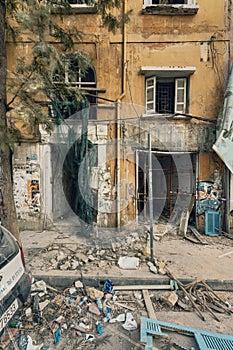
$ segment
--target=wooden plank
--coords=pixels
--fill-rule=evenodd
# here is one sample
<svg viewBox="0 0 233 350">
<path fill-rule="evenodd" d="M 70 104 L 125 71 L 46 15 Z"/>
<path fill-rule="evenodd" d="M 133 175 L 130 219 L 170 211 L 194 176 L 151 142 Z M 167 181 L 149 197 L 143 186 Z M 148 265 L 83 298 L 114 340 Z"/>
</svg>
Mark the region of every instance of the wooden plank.
<svg viewBox="0 0 233 350">
<path fill-rule="evenodd" d="M 194 196 L 192 196 L 188 208 L 183 210 L 181 215 L 179 231 L 179 234 L 184 236 L 185 238 L 187 230 L 188 226 L 188 223 L 190 215 L 191 214 L 195 199 Z"/>
<path fill-rule="evenodd" d="M 156 316 L 153 305 L 151 301 L 151 299 L 149 295 L 149 293 L 147 289 L 145 290 L 146 289 L 142 290 L 144 300 L 148 314 L 149 318 L 151 319 L 155 319 L 155 320 L 157 319 Z"/>
<path fill-rule="evenodd" d="M 135 308 L 128 305 L 122 304 L 124 303 L 116 302 L 115 300 L 114 304 L 120 307 L 122 307 L 131 311 L 135 311 Z"/>
<path fill-rule="evenodd" d="M 118 286 L 114 286 L 114 290 L 122 291 L 135 290 L 146 290 L 144 289 L 151 290 L 173 290 L 173 286 L 169 284 L 170 285 L 132 285 Z"/>
<path fill-rule="evenodd" d="M 203 239 L 201 235 L 195 227 L 191 225 L 188 226 L 188 227 L 197 239 L 203 244 L 207 244 L 209 243 L 204 240 Z"/>
</svg>

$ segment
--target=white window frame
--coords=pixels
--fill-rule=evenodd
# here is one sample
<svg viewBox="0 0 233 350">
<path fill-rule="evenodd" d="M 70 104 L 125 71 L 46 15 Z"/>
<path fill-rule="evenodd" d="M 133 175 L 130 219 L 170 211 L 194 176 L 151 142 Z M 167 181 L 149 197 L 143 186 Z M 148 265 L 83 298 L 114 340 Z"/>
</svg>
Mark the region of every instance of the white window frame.
<svg viewBox="0 0 233 350">
<path fill-rule="evenodd" d="M 91 8 L 95 5 L 93 4 L 89 4 L 85 3 L 79 4 L 81 3 L 78 3 L 74 4 L 70 4 L 71 7 L 75 9 L 76 8 Z"/>
<path fill-rule="evenodd" d="M 64 84 L 69 85 L 71 86 L 85 89 L 85 85 L 86 87 L 88 85 L 90 88 L 90 85 L 96 86 L 96 81 L 90 81 L 84 82 L 80 73 L 80 69 L 79 67 L 78 80 L 76 81 L 70 81 L 69 78 L 69 69 L 70 59 L 66 58 L 64 61 L 64 68 L 65 66 L 64 73 L 64 81 L 54 81 L 54 84 Z"/>
<path fill-rule="evenodd" d="M 167 5 L 171 6 L 175 6 L 179 5 L 178 6 L 182 5 L 195 6 L 197 5 L 197 1 L 195 0 L 187 0 L 187 4 L 157 4 L 155 5 L 158 6 L 162 6 L 160 5 L 164 6 Z M 154 1 L 152 0 L 144 0 L 144 6 L 154 6 L 155 4 L 151 3 Z"/>
<path fill-rule="evenodd" d="M 156 78 L 154 75 L 153 77 L 147 78 L 146 81 L 146 112 L 147 114 L 156 113 L 156 98 L 155 100 L 156 92 Z M 151 90 L 152 90 L 152 95 L 155 97 L 151 100 L 149 100 L 148 95 Z M 152 85 L 149 86 L 148 82 L 152 82 Z M 152 104 L 152 108 L 147 107 L 151 104 Z"/>
<path fill-rule="evenodd" d="M 175 79 L 175 113 L 185 113 L 186 111 L 186 100 L 187 82 L 187 78 L 179 78 Z M 178 90 L 183 90 L 184 92 L 183 94 L 184 98 L 182 102 L 178 102 Z M 181 87 L 178 86 L 178 83 L 182 81 L 183 82 L 183 86 Z M 178 107 L 182 107 L 181 109 Z"/>
<path fill-rule="evenodd" d="M 186 111 L 186 105 L 187 93 L 186 95 L 187 87 L 187 77 L 183 78 L 175 78 L 175 87 L 174 108 L 174 113 L 185 113 Z M 146 85 L 145 92 L 145 111 L 147 115 L 150 114 L 156 114 L 156 76 L 152 76 L 154 77 L 150 77 L 146 78 L 145 87 Z M 184 99 L 181 103 L 177 101 L 178 97 L 178 90 L 182 90 L 180 89 L 184 90 Z M 148 99 L 149 91 L 151 91 L 151 89 L 154 97 L 152 101 Z M 178 84 L 181 80 L 184 83 L 182 87 L 179 87 Z M 150 105 L 154 106 L 152 108 L 148 108 L 149 104 Z M 152 81 L 152 85 L 147 84 Z M 182 110 L 178 107 L 182 106 Z"/>
</svg>

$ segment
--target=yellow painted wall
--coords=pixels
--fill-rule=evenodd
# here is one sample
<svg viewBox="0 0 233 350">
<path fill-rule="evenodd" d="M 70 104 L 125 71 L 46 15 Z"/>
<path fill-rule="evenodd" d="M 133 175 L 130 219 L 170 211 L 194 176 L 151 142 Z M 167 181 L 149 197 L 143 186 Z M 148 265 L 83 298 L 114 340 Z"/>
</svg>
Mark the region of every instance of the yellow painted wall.
<svg viewBox="0 0 233 350">
<path fill-rule="evenodd" d="M 190 78 L 190 90 L 189 113 L 211 119 L 216 119 L 223 101 L 222 99 L 229 67 L 229 34 L 226 26 L 229 14 L 226 0 L 198 0 L 199 9 L 196 15 L 175 15 L 171 16 L 161 15 L 150 15 L 141 13 L 143 1 L 126 0 L 128 10 L 132 10 L 130 20 L 125 29 L 126 36 L 125 55 L 125 61 L 123 61 L 123 36 L 120 29 L 114 34 L 110 33 L 104 28 L 100 26 L 100 19 L 94 14 L 74 14 L 66 18 L 65 25 L 70 26 L 75 25 L 83 34 L 82 42 L 75 43 L 74 52 L 82 50 L 91 57 L 96 72 L 98 88 L 105 88 L 107 92 L 98 95 L 115 101 L 122 92 L 122 80 L 125 76 L 125 95 L 122 100 L 124 102 L 144 106 L 145 77 L 140 72 L 140 66 L 196 66 L 196 71 Z M 15 66 L 16 58 L 22 54 L 30 58 L 31 45 L 27 43 L 17 45 L 9 43 L 7 48 L 9 72 Z M 121 178 L 135 185 L 134 163 L 127 160 L 121 160 Z M 214 166 L 211 155 L 201 156 L 201 169 L 203 166 L 203 181 L 208 175 L 209 168 L 213 170 Z M 121 216 L 122 220 L 126 214 L 129 220 L 134 217 L 134 206 L 132 197 L 128 208 L 124 209 Z M 98 119 L 115 119 L 115 114 L 101 109 L 98 113 Z M 209 41 L 209 61 L 203 60 L 203 45 Z M 114 183 L 114 163 L 111 167 L 112 182 Z M 116 218 L 112 214 L 110 220 L 113 226 Z M 126 189 L 123 189 L 121 195 L 126 197 Z M 107 103 L 100 100 L 99 103 Z M 207 160 L 206 165 L 203 158 Z M 120 15 L 122 10 L 118 10 Z M 128 169 L 126 174 L 124 169 Z"/>
</svg>

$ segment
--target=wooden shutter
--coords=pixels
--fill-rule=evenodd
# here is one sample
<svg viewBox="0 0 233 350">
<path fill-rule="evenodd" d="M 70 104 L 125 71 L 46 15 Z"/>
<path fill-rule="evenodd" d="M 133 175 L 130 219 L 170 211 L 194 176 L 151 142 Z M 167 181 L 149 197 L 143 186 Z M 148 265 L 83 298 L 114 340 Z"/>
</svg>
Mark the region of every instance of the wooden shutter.
<svg viewBox="0 0 233 350">
<path fill-rule="evenodd" d="M 186 109 L 186 87 L 187 83 L 186 78 L 180 78 L 175 80 L 175 113 L 185 113 Z"/>
<path fill-rule="evenodd" d="M 146 113 L 150 114 L 156 112 L 155 107 L 155 102 L 156 84 L 156 77 L 146 78 Z"/>
</svg>

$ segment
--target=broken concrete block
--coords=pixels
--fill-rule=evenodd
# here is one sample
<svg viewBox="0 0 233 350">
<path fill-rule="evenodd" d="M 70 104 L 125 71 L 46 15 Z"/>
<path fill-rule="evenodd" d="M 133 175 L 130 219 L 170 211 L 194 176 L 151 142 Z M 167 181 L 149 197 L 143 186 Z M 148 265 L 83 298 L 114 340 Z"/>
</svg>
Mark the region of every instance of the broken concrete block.
<svg viewBox="0 0 233 350">
<path fill-rule="evenodd" d="M 74 284 L 75 288 L 79 289 L 77 288 L 83 288 L 83 283 L 81 281 L 77 280 L 77 282 L 76 280 Z"/>
<path fill-rule="evenodd" d="M 65 256 L 64 252 L 60 252 L 57 256 L 56 259 L 58 262 L 63 260 L 64 258 L 65 260 Z"/>
<path fill-rule="evenodd" d="M 25 312 L 26 317 L 28 317 L 32 315 L 32 311 L 31 307 L 30 307 L 26 309 Z"/>
<path fill-rule="evenodd" d="M 75 287 L 71 287 L 70 289 L 69 287 L 69 293 L 72 295 L 77 292 L 76 288 Z"/>
<path fill-rule="evenodd" d="M 166 275 L 166 273 L 167 273 L 165 269 L 159 269 L 158 272 L 160 275 Z"/>
<path fill-rule="evenodd" d="M 67 261 L 65 263 L 59 266 L 59 269 L 62 270 L 68 270 L 70 267 L 70 263 L 71 262 Z"/>
<path fill-rule="evenodd" d="M 118 263 L 119 267 L 123 269 L 137 269 L 139 265 L 139 258 L 134 257 L 130 257 L 124 256 L 119 258 Z"/>
<path fill-rule="evenodd" d="M 157 263 L 157 267 L 160 269 L 164 269 L 166 265 L 166 263 L 162 261 L 158 261 Z"/>
<path fill-rule="evenodd" d="M 78 265 L 79 267 L 79 262 L 75 260 L 72 260 L 70 264 L 70 268 L 73 270 L 77 269 Z"/>
<path fill-rule="evenodd" d="M 87 293 L 89 297 L 93 300 L 97 300 L 95 299 L 98 298 L 102 299 L 104 295 L 104 292 L 98 290 L 93 287 L 89 287 L 91 288 L 87 288 Z"/>
<path fill-rule="evenodd" d="M 39 310 L 41 311 L 45 310 L 43 309 L 51 302 L 49 300 L 45 300 L 45 301 L 39 303 Z"/>
<path fill-rule="evenodd" d="M 147 264 L 149 267 L 150 271 L 156 274 L 158 273 L 157 267 L 151 262 L 148 262 Z"/>
<path fill-rule="evenodd" d="M 88 255 L 88 259 L 91 263 L 92 262 L 96 260 L 94 256 L 92 255 Z"/>
<path fill-rule="evenodd" d="M 96 304 L 92 303 L 88 305 L 88 311 L 93 314 L 98 316 L 102 314 L 101 313 L 99 309 Z"/>
<path fill-rule="evenodd" d="M 141 300 L 142 298 L 142 292 L 138 291 L 134 291 L 133 294 L 136 299 Z"/>
<path fill-rule="evenodd" d="M 86 264 L 88 261 L 88 257 L 82 253 L 76 253 L 76 257 L 77 257 L 79 261 L 81 261 Z"/>
<path fill-rule="evenodd" d="M 160 298 L 160 300 L 167 304 L 167 305 L 172 307 L 177 303 L 178 299 L 178 295 L 174 291 L 172 292 L 165 292 Z"/>
</svg>

